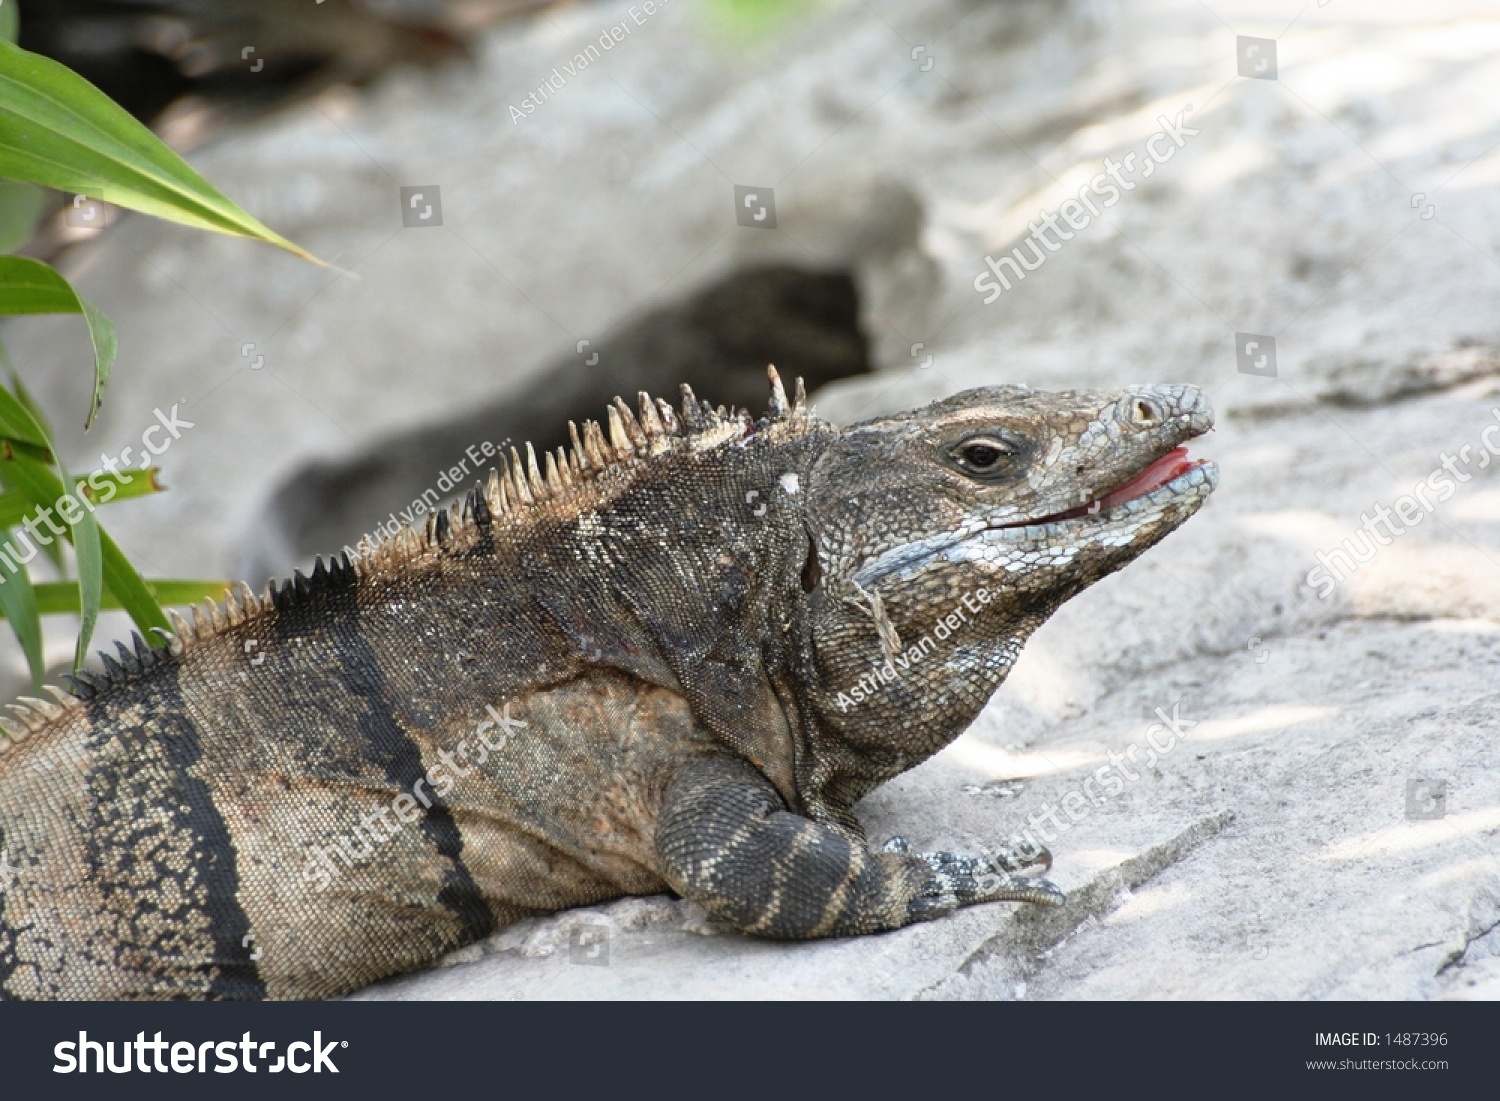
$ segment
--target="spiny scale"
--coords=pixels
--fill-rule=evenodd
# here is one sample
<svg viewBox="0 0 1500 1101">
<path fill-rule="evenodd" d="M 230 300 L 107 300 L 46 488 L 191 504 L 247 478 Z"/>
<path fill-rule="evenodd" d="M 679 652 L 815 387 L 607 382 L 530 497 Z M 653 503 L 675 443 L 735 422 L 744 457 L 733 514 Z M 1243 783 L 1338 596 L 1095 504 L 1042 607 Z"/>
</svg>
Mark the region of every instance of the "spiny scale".
<svg viewBox="0 0 1500 1101">
<path fill-rule="evenodd" d="M 607 411 L 609 430 L 609 442 L 618 458 L 623 459 L 634 456 L 634 449 L 623 423 L 622 417 L 619 411 L 620 399 L 616 398 L 616 405 L 611 406 Z"/>
</svg>

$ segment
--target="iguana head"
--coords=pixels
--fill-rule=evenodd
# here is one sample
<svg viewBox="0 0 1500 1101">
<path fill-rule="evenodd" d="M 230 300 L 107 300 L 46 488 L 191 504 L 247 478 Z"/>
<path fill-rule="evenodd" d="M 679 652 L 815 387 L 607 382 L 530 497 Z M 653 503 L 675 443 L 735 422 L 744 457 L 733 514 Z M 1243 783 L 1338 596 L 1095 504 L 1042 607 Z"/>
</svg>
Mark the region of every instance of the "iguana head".
<svg viewBox="0 0 1500 1101">
<path fill-rule="evenodd" d="M 1013 386 L 971 390 L 912 413 L 852 425 L 825 448 L 810 473 L 806 514 L 824 597 L 812 631 L 825 696 L 818 707 L 838 725 L 853 723 L 850 689 L 874 666 L 921 647 L 894 679 L 870 687 L 869 700 L 852 701 L 874 728 L 873 712 L 950 707 L 945 741 L 960 733 L 1003 678 L 1025 638 L 1064 601 L 1129 562 L 1188 519 L 1205 502 L 1218 480 L 1214 465 L 1189 458 L 1183 444 L 1213 427 L 1208 400 L 1192 386 L 1143 386 L 1120 390 L 1048 392 Z M 958 611 L 957 625 L 939 626 Z"/>
<path fill-rule="evenodd" d="M 1183 443 L 1213 427 L 1212 407 L 1194 386 L 1155 386 L 1116 391 L 1045 392 L 1017 386 L 970 390 L 914 413 L 852 425 L 823 452 L 811 476 L 809 507 L 823 575 L 886 594 L 943 580 L 1041 596 L 1062 587 L 1062 600 L 1134 558 L 1197 510 L 1213 489 L 1217 474 L 1213 464 L 1188 459 Z"/>
</svg>

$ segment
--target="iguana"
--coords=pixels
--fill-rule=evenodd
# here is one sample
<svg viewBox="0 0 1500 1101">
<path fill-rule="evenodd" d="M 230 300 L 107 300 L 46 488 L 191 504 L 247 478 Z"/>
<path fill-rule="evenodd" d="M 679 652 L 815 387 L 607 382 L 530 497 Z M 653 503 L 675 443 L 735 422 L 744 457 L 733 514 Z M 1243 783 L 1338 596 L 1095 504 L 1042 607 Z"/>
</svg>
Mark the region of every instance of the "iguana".
<svg viewBox="0 0 1500 1101">
<path fill-rule="evenodd" d="M 990 900 L 1060 901 L 1058 888 L 1023 871 L 1051 861 L 1038 850 L 971 856 L 869 847 L 851 807 L 873 788 L 930 756 L 965 730 L 1007 674 L 1025 639 L 1064 601 L 1137 556 L 1196 512 L 1216 485 L 1217 471 L 1179 446 L 1213 425 L 1207 399 L 1188 385 L 1055 393 L 1010 386 L 971 390 L 914 412 L 838 429 L 811 416 L 799 385 L 790 403 L 772 369 L 770 412 L 760 419 L 684 395 L 679 409 L 642 395 L 637 413 L 621 400 L 540 465 L 529 447 L 459 505 L 354 562 L 342 558 L 256 596 L 243 586 L 150 648 L 139 638 L 65 694 L 15 705 L 0 758 L 0 991 L 17 998 L 319 998 L 425 965 L 524 916 L 670 889 L 747 935 L 810 939 L 879 932 Z"/>
</svg>

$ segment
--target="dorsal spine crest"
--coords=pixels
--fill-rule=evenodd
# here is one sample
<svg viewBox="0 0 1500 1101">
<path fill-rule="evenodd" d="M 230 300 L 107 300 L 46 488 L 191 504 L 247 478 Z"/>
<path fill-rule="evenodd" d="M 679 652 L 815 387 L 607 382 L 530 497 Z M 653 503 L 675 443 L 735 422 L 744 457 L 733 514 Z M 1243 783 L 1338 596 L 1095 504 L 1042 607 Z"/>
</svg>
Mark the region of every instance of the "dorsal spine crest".
<svg viewBox="0 0 1500 1101">
<path fill-rule="evenodd" d="M 679 409 L 643 392 L 638 394 L 638 414 L 618 396 L 605 410 L 608 436 L 597 420 L 568 424 L 571 447 L 545 453 L 542 467 L 528 442 L 524 462 L 515 447 L 490 470 L 487 481 L 452 507 L 431 512 L 421 530 L 406 526 L 359 558 L 317 559 L 310 576 L 296 572 L 279 586 L 273 580 L 259 595 L 241 580 L 231 584 L 221 600 L 191 606 L 190 620 L 173 608 L 167 611 L 171 632 L 160 631 L 164 645 L 154 648 L 138 632 L 130 645 L 118 643 L 118 657 L 100 651 L 103 674 L 82 670 L 69 676 L 72 694 L 47 685 L 48 699 L 24 698 L 0 718 L 0 750 L 47 725 L 101 692 L 143 676 L 165 660 L 178 659 L 197 646 L 271 612 L 284 612 L 328 590 L 352 585 L 364 578 L 391 572 L 435 549 L 440 552 L 469 545 L 465 535 L 491 526 L 501 517 L 519 518 L 527 508 L 565 498 L 614 470 L 694 442 L 695 437 L 707 436 L 706 446 L 716 446 L 736 437 L 724 430 L 732 426 L 751 432 L 756 425 L 746 411 L 711 406 L 683 384 Z M 768 423 L 806 417 L 804 388 L 799 377 L 790 406 L 776 371 L 771 367 Z"/>
</svg>

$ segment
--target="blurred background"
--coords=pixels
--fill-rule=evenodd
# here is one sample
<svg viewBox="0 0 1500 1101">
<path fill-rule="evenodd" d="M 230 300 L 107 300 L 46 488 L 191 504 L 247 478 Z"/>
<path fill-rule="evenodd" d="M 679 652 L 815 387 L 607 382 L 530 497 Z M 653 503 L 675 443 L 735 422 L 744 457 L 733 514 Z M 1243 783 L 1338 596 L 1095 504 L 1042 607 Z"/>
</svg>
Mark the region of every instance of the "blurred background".
<svg viewBox="0 0 1500 1101">
<path fill-rule="evenodd" d="M 701 397 L 761 409 L 765 362 L 808 379 L 819 414 L 846 423 L 995 382 L 1058 388 L 1190 381 L 1212 394 L 1221 428 L 1196 451 L 1220 461 L 1224 484 L 1209 509 L 1157 551 L 1067 607 L 1035 640 L 995 704 L 953 749 L 869 800 L 868 813 L 928 843 L 961 847 L 1141 732 L 1155 708 L 1180 703 L 1200 741 L 1078 829 L 1061 881 L 1089 882 L 1176 838 L 1150 890 L 1124 876 L 1089 915 L 1092 937 L 1043 970 L 993 949 L 995 916 L 967 914 L 842 955 L 812 946 L 757 972 L 758 950 L 684 938 L 633 948 L 681 992 L 702 952 L 746 952 L 745 991 L 781 994 L 807 981 L 855 995 L 1032 996 L 1498 996 L 1500 783 L 1492 766 L 1500 650 L 1500 480 L 1479 456 L 1500 402 L 1500 20 L 1494 0 L 919 0 L 522 2 L 518 0 L 21 0 L 22 44 L 74 66 L 151 125 L 251 214 L 341 269 L 320 269 L 270 248 L 126 215 L 100 229 L 68 224 L 66 195 L 28 250 L 54 260 L 117 325 L 121 351 L 100 417 L 86 437 L 89 338 L 74 318 L 27 318 L 3 326 L 12 359 L 55 423 L 75 470 L 117 453 L 175 403 L 191 425 L 159 460 L 169 492 L 110 511 L 111 532 L 147 576 L 282 577 L 478 480 L 485 444 L 558 443 L 567 418 L 599 414 L 608 395 L 694 384 Z M 1456 492 L 1320 594 L 1307 575 L 1361 528 L 1363 514 L 1410 491 L 1468 445 Z M 470 994 L 498 981 L 605 997 L 635 970 L 553 967 L 546 926 L 506 943 Z M 1443 815 L 1412 816 L 1412 780 L 1446 784 Z M 1188 827 L 1226 808 L 1238 817 L 1207 842 Z M 1334 917 L 1369 934 L 1328 944 Z M 48 657 L 64 663 L 72 637 L 56 629 Z M 119 615 L 101 620 L 100 643 L 126 629 Z M 1175 959 L 1171 978 L 1141 960 Z"/>
</svg>

